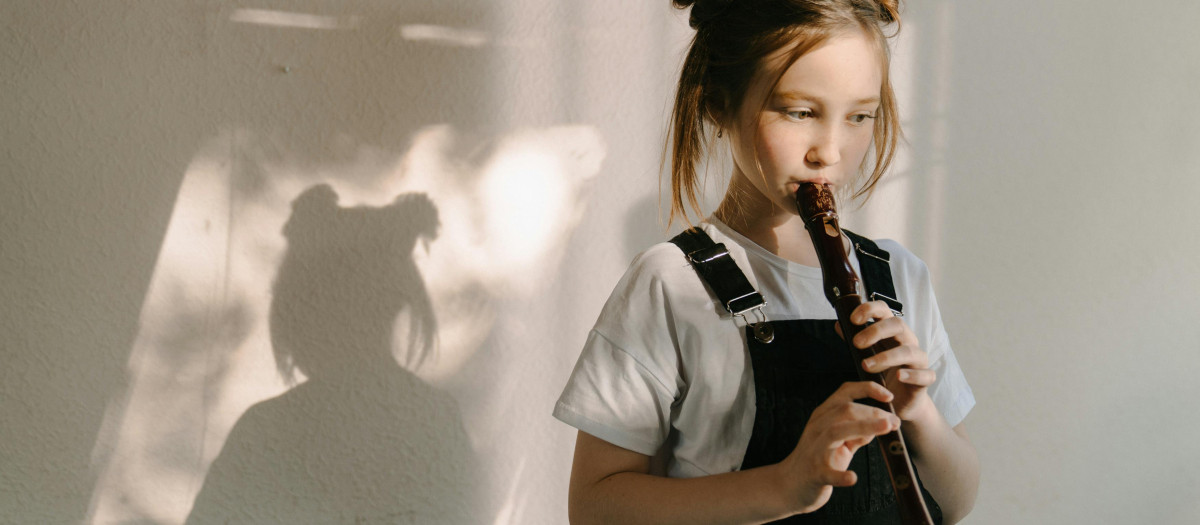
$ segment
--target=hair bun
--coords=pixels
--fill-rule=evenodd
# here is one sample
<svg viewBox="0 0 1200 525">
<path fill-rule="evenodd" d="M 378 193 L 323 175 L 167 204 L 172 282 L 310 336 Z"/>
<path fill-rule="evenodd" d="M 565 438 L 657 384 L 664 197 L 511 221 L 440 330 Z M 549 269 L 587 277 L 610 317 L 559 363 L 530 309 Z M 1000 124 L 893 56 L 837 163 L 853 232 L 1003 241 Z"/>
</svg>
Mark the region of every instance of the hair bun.
<svg viewBox="0 0 1200 525">
<path fill-rule="evenodd" d="M 878 0 L 878 3 L 881 9 L 880 10 L 881 19 L 886 23 L 898 22 L 900 19 L 900 0 Z"/>
<path fill-rule="evenodd" d="M 303 210 L 307 212 L 316 211 L 323 212 L 336 209 L 339 199 L 337 194 L 327 182 L 310 187 L 293 200 L 292 206 L 294 210 Z"/>
<path fill-rule="evenodd" d="M 699 29 L 700 26 L 716 18 L 724 12 L 729 5 L 733 3 L 733 0 L 672 0 L 672 4 L 677 8 L 684 9 L 691 5 L 691 12 L 689 18 L 689 26 L 694 29 Z"/>
</svg>

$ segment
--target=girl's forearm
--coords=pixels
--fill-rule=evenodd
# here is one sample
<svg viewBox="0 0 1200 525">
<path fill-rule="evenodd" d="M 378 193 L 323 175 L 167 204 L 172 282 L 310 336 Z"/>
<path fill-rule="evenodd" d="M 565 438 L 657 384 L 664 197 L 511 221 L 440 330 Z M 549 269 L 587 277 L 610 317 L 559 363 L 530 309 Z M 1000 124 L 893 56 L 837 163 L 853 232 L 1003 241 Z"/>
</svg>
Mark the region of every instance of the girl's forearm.
<svg viewBox="0 0 1200 525">
<path fill-rule="evenodd" d="M 793 514 L 781 488 L 783 478 L 776 464 L 752 469 L 686 479 L 669 478 L 633 472 L 621 472 L 599 480 L 573 498 L 570 503 L 570 520 L 572 524 L 644 523 L 667 524 L 756 524 L 777 520 Z"/>
<path fill-rule="evenodd" d="M 902 429 L 925 488 L 936 498 L 944 513 L 945 523 L 955 523 L 967 515 L 974 505 L 979 482 L 979 465 L 976 452 L 966 435 L 964 426 L 951 427 L 929 400 L 927 409 L 922 411 L 920 416 L 904 423 Z"/>
</svg>

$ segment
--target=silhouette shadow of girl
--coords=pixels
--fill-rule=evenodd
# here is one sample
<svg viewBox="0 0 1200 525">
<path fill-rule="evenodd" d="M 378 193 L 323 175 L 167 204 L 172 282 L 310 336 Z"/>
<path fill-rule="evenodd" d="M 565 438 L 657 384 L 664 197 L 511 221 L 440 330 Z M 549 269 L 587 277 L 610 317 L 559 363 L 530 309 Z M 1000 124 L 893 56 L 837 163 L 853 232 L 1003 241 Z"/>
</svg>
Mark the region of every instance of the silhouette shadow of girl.
<svg viewBox="0 0 1200 525">
<path fill-rule="evenodd" d="M 293 213 L 283 231 L 289 244 L 274 285 L 270 316 L 271 340 L 279 372 L 291 383 L 299 370 L 308 379 L 282 395 L 254 405 L 237 422 L 209 471 L 186 523 L 461 523 L 470 521 L 473 490 L 469 487 L 472 453 L 455 400 L 422 381 L 410 371 L 427 359 L 434 350 L 436 323 L 430 299 L 412 256 L 417 241 L 435 239 L 439 225 L 436 206 L 423 194 L 403 194 L 385 207 L 338 207 L 335 190 L 324 184 L 309 188 L 293 201 Z"/>
</svg>

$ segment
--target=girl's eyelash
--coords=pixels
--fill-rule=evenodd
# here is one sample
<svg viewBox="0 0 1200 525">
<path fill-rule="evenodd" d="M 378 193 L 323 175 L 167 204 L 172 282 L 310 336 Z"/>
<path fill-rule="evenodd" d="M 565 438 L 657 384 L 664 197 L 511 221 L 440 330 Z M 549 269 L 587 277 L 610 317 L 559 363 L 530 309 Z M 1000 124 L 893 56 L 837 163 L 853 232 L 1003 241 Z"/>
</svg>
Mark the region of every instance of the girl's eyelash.
<svg viewBox="0 0 1200 525">
<path fill-rule="evenodd" d="M 869 119 L 874 119 L 878 116 L 875 114 L 856 114 L 851 116 L 852 120 L 857 124 L 860 124 L 864 122 Z"/>
<path fill-rule="evenodd" d="M 802 120 L 815 117 L 816 115 L 814 111 L 810 109 L 784 109 L 782 112 L 785 116 L 793 120 Z M 855 114 L 850 116 L 850 119 L 855 123 L 861 124 L 868 119 L 873 119 L 877 118 L 877 115 L 873 113 L 862 113 L 860 114 Z"/>
<path fill-rule="evenodd" d="M 783 112 L 785 116 L 794 120 L 803 120 L 808 118 L 812 118 L 816 113 L 810 109 L 785 109 Z"/>
</svg>

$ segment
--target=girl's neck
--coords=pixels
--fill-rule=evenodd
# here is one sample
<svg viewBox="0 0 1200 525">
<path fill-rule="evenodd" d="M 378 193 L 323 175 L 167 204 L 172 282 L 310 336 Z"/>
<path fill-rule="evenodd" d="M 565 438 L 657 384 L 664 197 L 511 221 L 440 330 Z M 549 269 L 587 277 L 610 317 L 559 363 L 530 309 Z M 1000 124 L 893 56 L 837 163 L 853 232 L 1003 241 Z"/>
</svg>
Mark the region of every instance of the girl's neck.
<svg viewBox="0 0 1200 525">
<path fill-rule="evenodd" d="M 772 253 L 787 260 L 808 266 L 819 266 L 815 252 L 801 218 L 793 212 L 782 209 L 769 200 L 754 188 L 744 188 L 737 181 L 744 178 L 735 174 L 723 199 L 713 215 L 735 231 Z"/>
</svg>

